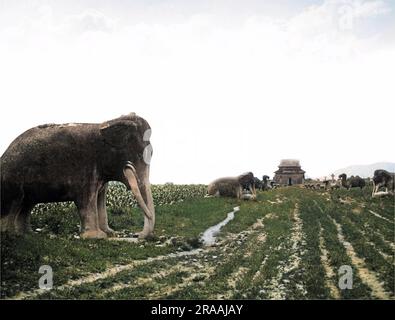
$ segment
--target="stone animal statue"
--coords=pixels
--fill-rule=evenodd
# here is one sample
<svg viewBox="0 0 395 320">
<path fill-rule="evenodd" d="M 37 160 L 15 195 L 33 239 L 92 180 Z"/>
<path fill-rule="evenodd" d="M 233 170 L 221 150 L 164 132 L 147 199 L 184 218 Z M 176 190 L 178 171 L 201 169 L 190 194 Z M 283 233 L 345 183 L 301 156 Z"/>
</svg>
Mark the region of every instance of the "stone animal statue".
<svg viewBox="0 0 395 320">
<path fill-rule="evenodd" d="M 352 176 L 348 179 L 347 180 L 347 176 L 344 172 L 343 174 L 339 175 L 339 179 L 341 179 L 341 183 L 342 187 L 346 188 L 349 190 L 350 188 L 357 187 L 361 188 L 361 190 L 365 187 L 366 183 L 365 180 L 358 176 Z"/>
<path fill-rule="evenodd" d="M 149 141 L 151 130 L 147 121 L 133 113 L 112 120 L 97 124 L 90 123 L 78 124 L 49 124 L 35 127 L 25 132 L 15 139 L 1 157 L 1 230 L 19 233 L 27 232 L 30 228 L 29 219 L 30 213 L 35 204 L 53 202 L 74 201 L 81 221 L 81 238 L 105 238 L 114 232 L 108 225 L 106 207 L 106 192 L 109 181 L 118 181 L 123 183 L 131 190 L 144 213 L 144 229 L 139 234 L 140 239 L 153 235 L 155 220 L 155 212 L 149 179 L 150 163 L 152 148 Z"/>
<path fill-rule="evenodd" d="M 342 183 L 341 184 L 341 180 L 335 181 L 329 180 L 325 180 L 324 179 L 323 184 L 325 190 L 330 190 L 334 191 L 332 190 L 339 189 Z M 322 185 L 321 186 L 322 188 Z"/>
<path fill-rule="evenodd" d="M 275 189 L 280 188 L 280 184 L 279 184 L 274 181 L 270 181 L 270 187 L 271 189 Z"/>
<path fill-rule="evenodd" d="M 379 169 L 374 171 L 373 182 L 373 186 L 372 197 L 373 197 L 390 194 L 394 194 L 395 184 L 395 173 L 386 171 L 387 170 Z M 385 192 L 383 193 L 378 191 L 381 187 L 385 188 Z"/>
<path fill-rule="evenodd" d="M 208 196 L 221 196 L 234 197 L 242 200 L 243 190 L 245 189 L 249 190 L 252 195 L 251 199 L 256 199 L 256 193 L 254 176 L 252 172 L 248 172 L 235 177 L 228 177 L 220 178 L 210 183 L 208 187 L 208 193 L 207 191 Z"/>
<path fill-rule="evenodd" d="M 331 181 L 329 185 L 331 190 L 340 189 L 342 183 L 341 180 L 336 180 L 338 181 Z"/>
<path fill-rule="evenodd" d="M 263 185 L 261 180 L 258 180 L 260 179 L 256 177 L 254 178 L 255 188 L 259 190 L 263 190 Z"/>
<path fill-rule="evenodd" d="M 269 185 L 269 181 L 270 177 L 266 175 L 263 175 L 262 180 L 262 190 L 265 191 L 266 191 L 272 188 L 271 185 L 270 183 Z"/>
</svg>

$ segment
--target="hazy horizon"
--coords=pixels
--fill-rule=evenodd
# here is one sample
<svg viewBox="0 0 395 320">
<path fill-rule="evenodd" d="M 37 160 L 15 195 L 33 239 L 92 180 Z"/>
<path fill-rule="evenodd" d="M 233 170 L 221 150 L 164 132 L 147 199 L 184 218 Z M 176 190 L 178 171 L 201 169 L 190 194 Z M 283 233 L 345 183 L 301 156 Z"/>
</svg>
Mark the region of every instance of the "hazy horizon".
<svg viewBox="0 0 395 320">
<path fill-rule="evenodd" d="M 43 123 L 101 122 L 132 112 L 144 117 L 151 125 L 153 150 L 151 178 L 152 183 L 207 183 L 220 176 L 229 176 L 251 171 L 260 178 L 264 173 L 272 177 L 281 159 L 299 159 L 308 177 L 321 177 L 346 166 L 384 162 L 395 162 L 392 137 L 395 100 L 392 87 L 395 70 L 395 2 L 381 0 L 331 0 L 233 1 L 152 1 L 148 3 L 142 0 L 130 2 L 118 1 L 17 1 L 2 0 L 0 4 L 0 94 L 1 118 L 0 155 L 22 131 Z"/>
</svg>

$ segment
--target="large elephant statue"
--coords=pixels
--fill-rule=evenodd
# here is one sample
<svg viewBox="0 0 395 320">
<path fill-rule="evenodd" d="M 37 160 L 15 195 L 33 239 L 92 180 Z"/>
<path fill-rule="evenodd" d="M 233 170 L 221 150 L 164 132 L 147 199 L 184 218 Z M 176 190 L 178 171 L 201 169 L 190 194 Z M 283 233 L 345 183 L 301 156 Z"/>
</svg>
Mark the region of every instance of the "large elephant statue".
<svg viewBox="0 0 395 320">
<path fill-rule="evenodd" d="M 242 198 L 243 190 L 246 189 L 250 191 L 252 195 L 252 199 L 256 199 L 256 193 L 254 176 L 252 172 L 247 172 L 235 177 L 226 177 L 217 179 L 209 184 L 208 189 L 208 196 L 221 196 L 234 197 L 240 199 Z"/>
<path fill-rule="evenodd" d="M 106 206 L 106 192 L 109 181 L 118 181 L 123 183 L 131 190 L 144 213 L 144 228 L 139 234 L 140 239 L 153 235 L 155 220 L 155 212 L 149 179 L 149 172 L 152 149 L 150 142 L 151 129 L 147 121 L 133 113 L 98 124 L 46 124 L 28 130 L 15 139 L 1 157 L 1 230 L 19 233 L 30 231 L 29 219 L 32 208 L 38 203 L 74 201 L 81 220 L 81 238 L 106 238 L 114 233 L 108 226 Z"/>
</svg>

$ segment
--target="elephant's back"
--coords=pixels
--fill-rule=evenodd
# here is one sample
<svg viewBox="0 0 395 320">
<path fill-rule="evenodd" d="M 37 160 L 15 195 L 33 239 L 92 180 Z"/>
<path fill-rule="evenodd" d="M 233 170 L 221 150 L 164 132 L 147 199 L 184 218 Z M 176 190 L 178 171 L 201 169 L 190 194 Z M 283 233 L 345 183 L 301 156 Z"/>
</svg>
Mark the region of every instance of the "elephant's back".
<svg viewBox="0 0 395 320">
<path fill-rule="evenodd" d="M 64 142 L 79 142 L 77 141 L 70 141 L 70 138 L 75 139 L 86 137 L 89 132 L 94 133 L 98 130 L 98 124 L 66 123 L 68 124 L 45 124 L 34 127 L 27 130 L 14 139 L 4 153 L 2 157 L 8 157 L 16 153 L 20 153 L 26 150 L 33 151 L 40 151 L 42 147 L 50 148 Z"/>
<path fill-rule="evenodd" d="M 238 183 L 237 177 L 221 177 L 223 178 L 219 178 L 211 182 L 211 184 L 218 184 L 229 183 L 227 184 L 232 183 Z"/>
<path fill-rule="evenodd" d="M 236 187 L 240 186 L 239 181 L 238 183 L 237 177 L 222 177 L 224 178 L 219 178 L 211 182 L 208 187 L 208 193 L 209 195 L 213 195 L 217 193 L 217 192 L 221 195 L 235 194 L 234 193 L 234 191 Z"/>
<path fill-rule="evenodd" d="M 6 172 L 11 167 L 16 164 L 25 153 L 29 152 L 33 148 L 33 144 L 37 145 L 41 140 L 36 138 L 40 137 L 40 131 L 39 127 L 35 127 L 25 131 L 12 141 L 1 157 L 1 163 L 2 173 Z"/>
<path fill-rule="evenodd" d="M 98 131 L 98 125 L 94 124 L 46 124 L 29 129 L 18 136 L 9 146 L 1 157 L 1 173 L 4 179 L 12 179 L 29 169 L 42 167 L 43 169 L 56 163 L 64 163 L 71 154 L 80 153 L 81 157 L 93 147 L 87 140 L 92 138 Z"/>
<path fill-rule="evenodd" d="M 364 187 L 366 183 L 365 184 L 365 180 L 359 177 L 352 177 L 354 178 L 350 178 L 350 185 L 353 187 Z"/>
</svg>

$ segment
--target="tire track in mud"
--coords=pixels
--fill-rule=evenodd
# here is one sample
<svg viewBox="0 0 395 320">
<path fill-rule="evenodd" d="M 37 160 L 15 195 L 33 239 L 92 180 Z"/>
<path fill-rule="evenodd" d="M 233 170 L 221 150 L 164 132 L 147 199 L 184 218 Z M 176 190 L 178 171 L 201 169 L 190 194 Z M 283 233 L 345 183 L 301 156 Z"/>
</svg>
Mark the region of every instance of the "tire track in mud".
<svg viewBox="0 0 395 320">
<path fill-rule="evenodd" d="M 340 241 L 346 250 L 347 254 L 356 268 L 359 276 L 363 283 L 365 283 L 372 291 L 373 296 L 379 299 L 389 299 L 389 294 L 385 290 L 376 273 L 368 269 L 363 259 L 360 258 L 356 253 L 351 243 L 347 242 L 344 236 L 342 228 L 340 224 L 334 219 L 328 215 L 328 217 L 336 227 L 338 240 Z"/>
</svg>

